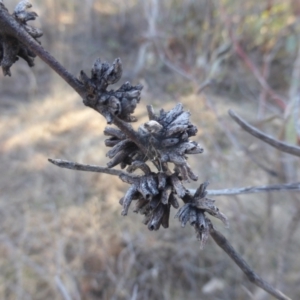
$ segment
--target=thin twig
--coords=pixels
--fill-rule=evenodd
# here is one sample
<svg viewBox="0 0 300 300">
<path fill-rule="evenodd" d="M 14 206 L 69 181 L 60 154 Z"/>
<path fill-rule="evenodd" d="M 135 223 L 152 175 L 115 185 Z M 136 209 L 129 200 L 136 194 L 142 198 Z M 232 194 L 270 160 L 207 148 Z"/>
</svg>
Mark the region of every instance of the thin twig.
<svg viewBox="0 0 300 300">
<path fill-rule="evenodd" d="M 184 78 L 192 82 L 194 82 L 199 88 L 199 82 L 195 79 L 193 75 L 190 74 L 181 68 L 172 63 L 170 60 L 168 60 L 166 56 L 160 47 L 156 44 L 155 44 L 160 60 L 168 67 L 180 75 Z"/>
<path fill-rule="evenodd" d="M 147 35 L 149 40 L 151 40 L 158 53 L 158 55 L 161 61 L 169 68 L 188 80 L 198 83 L 196 79 L 191 75 L 185 71 L 175 65 L 167 59 L 164 53 L 164 52 L 158 44 L 155 37 L 159 36 L 157 29 L 156 23 L 158 19 L 159 15 L 159 8 L 158 1 L 156 0 L 152 0 L 150 5 L 147 8 L 146 3 L 145 1 L 145 13 L 148 23 L 148 30 Z"/>
<path fill-rule="evenodd" d="M 289 95 L 289 101 L 286 112 L 285 113 L 285 119 L 287 120 L 290 118 L 297 133 L 298 137 L 300 136 L 300 132 L 298 124 L 300 107 L 300 97 L 299 93 L 300 89 L 300 34 L 298 34 L 297 37 L 297 43 L 298 49 L 296 58 L 293 64 L 293 68 L 292 75 L 290 82 Z M 300 17 L 298 17 L 295 26 L 299 26 L 300 22 Z"/>
<path fill-rule="evenodd" d="M 101 166 L 82 164 L 78 163 L 60 159 L 53 159 L 49 158 L 48 161 L 57 166 L 63 168 L 67 168 L 67 169 L 83 171 L 94 172 L 103 173 L 118 176 L 125 173 L 127 173 L 120 170 L 112 169 L 105 167 L 99 167 Z"/>
<path fill-rule="evenodd" d="M 286 107 L 286 103 L 285 99 L 275 92 L 270 86 L 263 76 L 258 68 L 253 62 L 244 50 L 238 40 L 235 34 L 233 29 L 232 18 L 228 14 L 225 7 L 221 4 L 219 9 L 221 17 L 224 21 L 225 28 L 227 29 L 228 35 L 233 45 L 233 50 L 242 60 L 250 70 L 261 86 L 272 98 L 283 111 Z"/>
<path fill-rule="evenodd" d="M 210 227 L 210 234 L 218 246 L 224 250 L 229 256 L 245 274 L 249 280 L 251 282 L 264 290 L 268 293 L 272 295 L 277 299 L 282 300 L 291 300 L 291 299 L 275 288 L 272 285 L 265 281 L 259 276 L 255 273 L 247 263 L 235 250 L 228 241 L 221 233 L 214 229 L 212 225 Z"/>
<path fill-rule="evenodd" d="M 267 135 L 254 127 L 245 121 L 239 116 L 234 112 L 231 110 L 229 110 L 229 114 L 232 118 L 236 122 L 246 131 L 264 142 L 272 146 L 280 151 L 288 153 L 292 155 L 300 157 L 300 148 L 296 146 L 285 143 L 277 140 L 268 135 Z"/>
<path fill-rule="evenodd" d="M 206 104 L 211 110 L 215 115 L 217 120 L 217 124 L 220 128 L 226 135 L 227 137 L 235 147 L 245 152 L 246 155 L 259 167 L 272 176 L 278 176 L 273 170 L 265 166 L 262 162 L 255 158 L 255 156 L 251 154 L 251 152 L 244 146 L 243 146 L 233 133 L 227 127 L 223 120 L 220 116 L 215 105 L 207 95 L 204 95 L 205 101 L 206 99 Z"/>
<path fill-rule="evenodd" d="M 207 194 L 211 196 L 218 196 L 225 195 L 223 196 L 229 195 L 248 194 L 253 193 L 270 192 L 275 191 L 277 192 L 282 191 L 280 192 L 287 191 L 300 191 L 300 182 L 294 182 L 296 183 L 283 184 L 279 184 L 260 186 L 245 187 L 239 188 L 226 189 L 218 190 L 207 190 Z"/>
<path fill-rule="evenodd" d="M 206 80 L 200 84 L 198 89 L 196 93 L 199 94 L 201 94 L 205 88 L 206 88 L 212 85 L 213 84 L 213 80 L 211 79 L 207 79 L 209 80 Z"/>
<path fill-rule="evenodd" d="M 230 189 L 212 190 L 207 190 L 207 195 L 211 196 L 230 195 L 247 194 L 254 193 L 278 191 L 300 191 L 300 182 L 295 182 L 297 183 L 281 184 L 270 185 L 262 186 L 257 186 L 237 188 Z M 118 176 L 122 174 L 128 174 L 128 173 L 120 170 L 112 169 L 95 165 L 80 164 L 80 163 L 59 159 L 53 159 L 49 158 L 48 161 L 59 167 L 73 170 L 94 172 L 103 173 Z M 191 193 L 195 193 L 195 190 L 190 190 Z M 135 175 L 129 174 L 133 177 Z"/>
<path fill-rule="evenodd" d="M 263 76 L 260 72 L 256 65 L 252 62 L 250 58 L 246 53 L 242 47 L 235 38 L 232 38 L 233 44 L 234 42 L 234 47 L 235 51 L 251 71 L 253 75 L 254 75 L 258 82 L 265 91 L 272 97 L 272 98 L 283 111 L 286 107 L 286 103 L 284 99 L 272 89 Z"/>
<path fill-rule="evenodd" d="M 58 275 L 56 275 L 55 278 L 55 283 L 58 289 L 62 295 L 64 300 L 72 300 L 72 299 L 65 286 Z"/>
</svg>

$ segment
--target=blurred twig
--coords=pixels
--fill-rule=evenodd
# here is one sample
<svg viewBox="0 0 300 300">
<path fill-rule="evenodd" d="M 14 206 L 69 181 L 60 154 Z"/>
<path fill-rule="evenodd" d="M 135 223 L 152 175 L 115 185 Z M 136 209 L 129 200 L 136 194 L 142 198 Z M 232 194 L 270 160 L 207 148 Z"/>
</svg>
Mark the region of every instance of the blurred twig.
<svg viewBox="0 0 300 300">
<path fill-rule="evenodd" d="M 299 118 L 300 108 L 300 34 L 298 34 L 297 37 L 298 50 L 297 53 L 296 58 L 293 65 L 293 69 L 292 73 L 290 86 L 289 91 L 289 104 L 288 102 L 287 108 L 285 112 L 285 117 L 287 120 L 290 116 L 292 118 L 293 126 L 298 137 L 299 139 L 300 135 L 300 131 L 298 122 Z M 298 24 L 300 24 L 300 16 L 297 21 Z"/>
<path fill-rule="evenodd" d="M 248 194 L 253 193 L 268 192 L 277 191 L 275 192 L 282 191 L 300 191 L 300 182 L 295 182 L 297 183 L 282 184 L 278 184 L 262 186 L 257 186 L 238 188 L 229 189 L 217 190 L 207 190 L 207 194 L 211 196 L 229 195 Z"/>
<path fill-rule="evenodd" d="M 207 80 L 206 80 L 201 84 L 200 85 L 197 91 L 197 94 L 201 94 L 204 90 L 205 88 L 211 86 L 213 82 L 213 80 L 209 79 Z"/>
<path fill-rule="evenodd" d="M 58 289 L 62 295 L 64 300 L 72 300 L 72 299 L 67 290 L 65 286 L 58 275 L 56 275 L 55 278 L 55 283 Z"/>
<path fill-rule="evenodd" d="M 260 72 L 257 67 L 252 61 L 238 42 L 237 40 L 233 39 L 234 47 L 235 51 L 244 62 L 251 71 L 261 86 L 272 98 L 282 110 L 285 110 L 286 106 L 286 104 L 285 100 L 272 89 L 266 81 L 264 77 Z"/>
<path fill-rule="evenodd" d="M 155 43 L 155 46 L 159 56 L 160 60 L 168 67 L 172 70 L 180 75 L 184 78 L 194 83 L 198 86 L 200 85 L 199 83 L 194 76 L 190 74 L 181 68 L 172 63 L 166 56 L 163 51 L 157 43 Z M 200 89 L 199 87 L 198 90 Z"/>
<path fill-rule="evenodd" d="M 257 138 L 270 145 L 274 147 L 280 151 L 284 152 L 300 157 L 300 148 L 296 146 L 290 145 L 286 143 L 284 143 L 273 138 L 260 131 L 245 121 L 239 116 L 234 112 L 231 110 L 228 111 L 229 115 L 246 131 Z"/>
<path fill-rule="evenodd" d="M 286 102 L 284 98 L 271 88 L 266 79 L 255 64 L 248 55 L 239 42 L 234 32 L 233 27 L 230 16 L 227 12 L 224 6 L 220 2 L 220 13 L 221 17 L 224 21 L 224 25 L 228 33 L 228 36 L 231 41 L 233 45 L 234 52 L 236 53 L 249 69 L 252 73 L 262 88 L 276 103 L 280 108 L 284 111 L 286 107 Z"/>
<path fill-rule="evenodd" d="M 261 75 L 267 83 L 270 76 L 271 70 L 271 65 L 278 52 L 282 46 L 283 42 L 283 37 L 285 37 L 286 33 L 285 27 L 284 29 L 275 43 L 274 47 L 272 47 L 270 51 L 263 56 L 263 65 Z M 260 119 L 263 115 L 264 117 L 264 113 L 266 106 L 266 102 L 268 93 L 266 89 L 262 88 L 260 93 L 259 100 L 258 116 Z"/>
<path fill-rule="evenodd" d="M 130 300 L 137 300 L 138 294 L 138 288 L 139 288 L 138 284 L 135 284 L 133 288 L 133 290 L 132 295 Z"/>
<path fill-rule="evenodd" d="M 278 176 L 278 174 L 273 170 L 268 167 L 253 155 L 252 154 L 244 145 L 242 145 L 235 135 L 228 128 L 228 127 L 223 121 L 219 114 L 215 105 L 214 104 L 207 95 L 203 94 L 206 101 L 206 104 L 216 116 L 218 122 L 217 123 L 220 128 L 235 147 L 243 151 L 249 158 L 251 160 L 260 168 L 266 172 L 271 176 Z"/>
<path fill-rule="evenodd" d="M 157 21 L 159 18 L 160 9 L 159 5 L 159 1 L 155 0 L 150 0 L 147 6 L 147 2 L 145 2 L 145 14 L 148 24 L 148 30 L 146 36 L 148 41 L 152 43 L 155 48 L 160 59 L 167 67 L 189 81 L 193 82 L 197 87 L 198 93 L 207 86 L 208 86 L 207 82 L 200 84 L 197 78 L 185 70 L 180 67 L 176 65 L 168 59 L 163 48 L 157 40 L 157 37 L 162 36 L 161 29 L 157 30 Z"/>
<path fill-rule="evenodd" d="M 282 300 L 292 300 L 289 298 L 281 292 L 265 281 L 259 276 L 255 273 L 242 257 L 238 254 L 225 237 L 219 232 L 213 228 L 212 223 L 210 226 L 210 233 L 212 237 L 219 247 L 223 249 L 244 273 L 251 282 L 264 290 L 268 293 L 272 295 L 277 299 Z"/>
</svg>

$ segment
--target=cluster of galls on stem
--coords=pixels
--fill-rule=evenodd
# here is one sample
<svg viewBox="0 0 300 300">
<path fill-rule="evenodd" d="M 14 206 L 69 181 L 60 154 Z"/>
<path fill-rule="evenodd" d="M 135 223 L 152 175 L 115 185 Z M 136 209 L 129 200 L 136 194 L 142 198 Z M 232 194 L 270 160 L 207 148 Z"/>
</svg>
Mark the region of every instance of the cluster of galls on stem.
<svg viewBox="0 0 300 300">
<path fill-rule="evenodd" d="M 0 65 L 2 68 L 4 76 L 11 76 L 10 68 L 20 57 L 24 59 L 31 68 L 34 64 L 34 58 L 36 55 L 14 36 L 11 33 L 4 25 L 3 28 L 0 28 Z M 38 42 L 37 38 L 41 37 L 44 33 L 39 29 L 35 28 L 27 24 L 28 21 L 35 20 L 38 15 L 34 12 L 32 12 L 26 10 L 32 6 L 28 1 L 21 1 L 15 8 L 12 16 L 15 20 L 19 30 L 23 29 L 33 38 Z M 0 0 L 0 6 L 2 10 L 8 14 L 7 10 Z"/>
<path fill-rule="evenodd" d="M 190 113 L 184 110 L 182 104 L 178 104 L 168 112 L 161 110 L 159 114 L 155 114 L 152 107 L 148 106 L 149 121 L 143 124 L 135 132 L 129 123 L 137 120 L 131 115 L 140 99 L 141 86 L 133 86 L 128 82 L 124 84 L 117 90 L 108 90 L 108 85 L 116 83 L 122 76 L 122 65 L 120 59 L 116 59 L 113 64 L 103 63 L 98 59 L 93 66 L 90 78 L 82 71 L 79 78 L 85 87 L 86 94 L 83 100 L 86 105 L 91 107 L 103 115 L 109 124 L 113 123 L 119 128 L 109 127 L 105 128 L 104 133 L 109 138 L 105 140 L 105 145 L 111 148 L 106 155 L 111 159 L 108 163 L 109 169 L 118 165 L 127 171 L 120 175 L 120 179 L 131 186 L 119 202 L 123 206 L 122 215 L 127 215 L 130 205 L 134 202 L 134 212 L 144 215 L 144 222 L 150 230 L 158 230 L 161 226 L 165 228 L 169 227 L 169 220 L 171 207 L 179 209 L 178 197 L 183 200 L 184 206 L 180 208 L 176 215 L 184 227 L 188 221 L 195 228 L 202 247 L 209 236 L 209 229 L 212 225 L 206 213 L 218 218 L 227 225 L 227 220 L 214 204 L 214 201 L 206 197 L 206 188 L 209 183 L 202 183 L 193 196 L 184 186 L 185 181 L 198 179 L 187 162 L 187 156 L 191 154 L 199 154 L 204 151 L 196 142 L 189 139 L 197 134 L 197 127 L 190 122 Z M 149 162 L 153 163 L 157 170 L 155 173 L 149 166 Z M 143 175 L 135 175 L 138 168 L 142 171 Z M 174 164 L 174 171 L 170 170 L 169 163 Z"/>
<path fill-rule="evenodd" d="M 118 82 L 122 74 L 122 64 L 120 59 L 118 57 L 111 66 L 106 62 L 102 63 L 100 59 L 96 60 L 91 71 L 91 79 L 82 71 L 81 71 L 79 79 L 83 84 L 86 92 L 83 100 L 84 104 L 94 109 L 103 115 L 109 124 L 113 123 L 114 115 L 127 122 L 133 122 L 137 119 L 131 115 L 134 111 L 138 102 L 140 101 L 140 96 L 142 88 L 142 85 L 132 86 L 128 81 L 115 91 L 113 90 L 107 90 L 108 85 Z"/>
</svg>

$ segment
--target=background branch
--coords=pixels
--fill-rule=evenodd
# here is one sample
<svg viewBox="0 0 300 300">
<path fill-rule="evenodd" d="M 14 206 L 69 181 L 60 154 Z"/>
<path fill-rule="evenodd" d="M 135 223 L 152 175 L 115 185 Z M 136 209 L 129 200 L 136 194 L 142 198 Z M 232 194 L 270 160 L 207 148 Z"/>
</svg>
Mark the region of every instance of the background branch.
<svg viewBox="0 0 300 300">
<path fill-rule="evenodd" d="M 295 182 L 297 183 L 279 184 L 260 186 L 245 187 L 239 188 L 226 189 L 218 190 L 207 190 L 208 194 L 209 195 L 211 196 L 230 195 L 247 194 L 256 193 L 277 191 L 299 191 L 300 189 L 300 182 Z"/>
<path fill-rule="evenodd" d="M 242 257 L 238 254 L 228 241 L 221 233 L 214 229 L 212 225 L 210 227 L 210 233 L 212 237 L 219 247 L 223 249 L 229 256 L 238 266 L 244 273 L 251 282 L 264 290 L 268 293 L 272 295 L 277 299 L 282 300 L 291 300 L 291 299 L 265 281 L 259 276 L 255 273 Z"/>
<path fill-rule="evenodd" d="M 300 148 L 296 146 L 290 145 L 286 143 L 277 140 L 271 137 L 260 131 L 245 121 L 239 116 L 234 112 L 231 110 L 229 110 L 229 114 L 235 122 L 236 122 L 246 131 L 257 138 L 268 144 L 272 146 L 280 151 L 284 152 L 300 157 Z"/>
<path fill-rule="evenodd" d="M 58 275 L 56 275 L 54 279 L 55 281 L 56 286 L 60 292 L 64 300 L 72 300 L 71 296 L 70 295 L 65 286 Z"/>
</svg>

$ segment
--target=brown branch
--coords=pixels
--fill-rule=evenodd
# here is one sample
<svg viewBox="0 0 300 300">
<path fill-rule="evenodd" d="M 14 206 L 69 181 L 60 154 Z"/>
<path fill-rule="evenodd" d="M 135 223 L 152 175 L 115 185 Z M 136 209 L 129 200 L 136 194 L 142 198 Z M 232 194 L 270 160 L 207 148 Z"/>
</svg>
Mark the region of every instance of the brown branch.
<svg viewBox="0 0 300 300">
<path fill-rule="evenodd" d="M 84 91 L 83 86 L 77 78 L 70 73 L 49 53 L 33 38 L 29 35 L 23 27 L 0 5 L 0 33 L 3 32 L 7 33 L 13 36 L 23 43 L 26 46 L 34 53 L 38 56 L 49 66 L 70 85 L 80 96 L 84 96 Z"/>
<path fill-rule="evenodd" d="M 247 276 L 248 280 L 268 293 L 272 295 L 277 299 L 282 300 L 291 300 L 291 299 L 275 288 L 270 284 L 264 280 L 258 275 L 254 272 L 244 259 L 239 255 L 228 241 L 222 234 L 213 228 L 212 223 L 210 226 L 210 234 L 218 246 L 224 250 L 228 255 L 237 265 L 243 272 Z"/>
<path fill-rule="evenodd" d="M 260 131 L 245 121 L 239 116 L 234 112 L 231 110 L 229 110 L 229 114 L 235 122 L 236 122 L 246 131 L 257 138 L 268 144 L 272 146 L 280 151 L 288 153 L 292 155 L 300 157 L 300 148 L 296 146 L 285 143 L 277 140 L 271 137 Z"/>
<path fill-rule="evenodd" d="M 55 282 L 55 284 L 57 288 L 61 294 L 64 300 L 72 300 L 72 299 L 67 289 L 58 275 L 57 274 L 54 278 Z"/>
<path fill-rule="evenodd" d="M 259 167 L 272 176 L 278 176 L 275 171 L 267 167 L 250 152 L 247 148 L 247 147 L 243 146 L 233 133 L 227 127 L 223 120 L 220 116 L 217 110 L 215 105 L 207 95 L 204 95 L 205 101 L 206 99 L 206 104 L 211 110 L 215 115 L 218 122 L 217 123 L 220 128 L 226 135 L 233 145 L 241 150 Z"/>
<path fill-rule="evenodd" d="M 65 160 L 59 159 L 53 159 L 49 158 L 48 161 L 57 166 L 63 168 L 67 168 L 67 169 L 83 171 L 94 172 L 103 173 L 118 176 L 125 173 L 128 174 L 125 172 L 120 171 L 122 170 L 111 169 L 106 167 L 102 167 L 94 165 L 90 165 L 82 164 Z"/>
<path fill-rule="evenodd" d="M 196 93 L 199 94 L 200 94 L 208 87 L 212 85 L 214 81 L 211 79 L 207 79 L 209 80 L 206 80 L 200 84 L 198 89 Z"/>
</svg>

